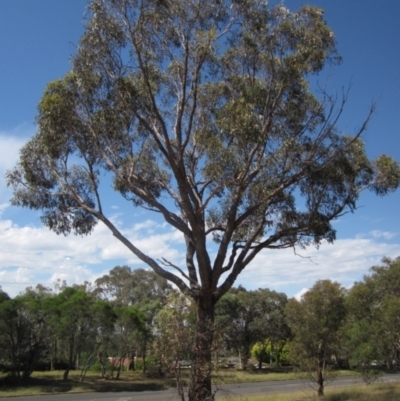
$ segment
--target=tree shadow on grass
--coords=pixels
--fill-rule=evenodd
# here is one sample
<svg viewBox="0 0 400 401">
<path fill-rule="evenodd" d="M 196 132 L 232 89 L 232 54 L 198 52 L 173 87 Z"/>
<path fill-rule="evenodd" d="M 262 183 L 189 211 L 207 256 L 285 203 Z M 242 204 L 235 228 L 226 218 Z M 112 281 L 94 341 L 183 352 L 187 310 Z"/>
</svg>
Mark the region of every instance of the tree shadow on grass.
<svg viewBox="0 0 400 401">
<path fill-rule="evenodd" d="M 159 391 L 164 390 L 174 385 L 174 383 L 140 382 L 127 381 L 109 380 L 85 381 L 81 382 L 73 380 L 65 381 L 58 379 L 29 378 L 22 382 L 18 382 L 14 381 L 9 378 L 0 378 L 0 390 L 12 393 L 15 391 L 22 390 L 28 394 L 30 389 L 33 393 L 52 394 L 50 393 L 81 392 L 121 392 L 130 391 L 134 392 L 149 391 Z"/>
</svg>

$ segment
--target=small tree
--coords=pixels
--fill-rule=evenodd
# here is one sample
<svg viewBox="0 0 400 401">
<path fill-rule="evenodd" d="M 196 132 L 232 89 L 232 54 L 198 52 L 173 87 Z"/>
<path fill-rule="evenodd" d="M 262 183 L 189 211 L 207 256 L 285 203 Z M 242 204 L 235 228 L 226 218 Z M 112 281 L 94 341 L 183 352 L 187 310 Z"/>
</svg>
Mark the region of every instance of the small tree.
<svg viewBox="0 0 400 401">
<path fill-rule="evenodd" d="M 259 369 L 261 366 L 262 362 L 268 362 L 272 365 L 274 358 L 276 361 L 278 366 L 288 363 L 289 359 L 289 350 L 288 343 L 281 341 L 277 346 L 273 347 L 271 342 L 268 338 L 263 341 L 258 342 L 252 347 L 251 352 L 253 357 L 259 360 Z"/>
<path fill-rule="evenodd" d="M 152 348 L 154 355 L 163 367 L 167 370 L 179 363 L 179 361 L 190 359 L 190 344 L 193 337 L 195 324 L 195 312 L 192 301 L 188 298 L 178 293 L 172 293 L 168 298 L 166 304 L 157 314 L 154 322 L 155 340 Z"/>
<path fill-rule="evenodd" d="M 329 223 L 344 213 L 355 210 L 360 191 L 368 186 L 381 195 L 399 187 L 400 167 L 385 155 L 373 162 L 367 158 L 360 138 L 367 121 L 352 135 L 343 135 L 336 125 L 346 98 L 336 107 L 332 97 L 322 92 L 318 97 L 311 92 L 308 79 L 322 70 L 327 62 L 338 62 L 333 33 L 324 21 L 322 9 L 306 6 L 293 13 L 281 4 L 269 9 L 266 0 L 92 0 L 89 7 L 90 17 L 74 58 L 72 70 L 64 78 L 49 84 L 39 105 L 38 132 L 22 149 L 18 166 L 6 175 L 14 193 L 12 204 L 43 211 L 42 222 L 58 234 L 88 235 L 100 220 L 135 255 L 160 275 L 174 284 L 197 304 L 197 327 L 192 349 L 192 368 L 189 395 L 191 401 L 211 399 L 211 355 L 215 304 L 229 289 L 240 274 L 262 250 L 303 246 L 335 240 L 335 231 Z M 131 242 L 107 215 L 102 182 L 105 173 L 112 176 L 114 187 L 131 205 L 155 212 L 183 236 L 186 246 L 185 268 L 166 260 L 158 261 Z M 210 257 L 210 239 L 216 241 L 215 258 Z"/>
<path fill-rule="evenodd" d="M 286 316 L 293 335 L 291 350 L 292 359 L 302 367 L 316 374 L 310 377 L 316 382 L 318 395 L 323 397 L 324 391 L 325 373 L 327 366 L 332 360 L 341 343 L 339 334 L 345 318 L 346 311 L 344 301 L 344 289 L 336 282 L 332 282 L 328 280 L 319 281 L 298 301 L 294 298 L 289 301 L 286 308 Z"/>
</svg>

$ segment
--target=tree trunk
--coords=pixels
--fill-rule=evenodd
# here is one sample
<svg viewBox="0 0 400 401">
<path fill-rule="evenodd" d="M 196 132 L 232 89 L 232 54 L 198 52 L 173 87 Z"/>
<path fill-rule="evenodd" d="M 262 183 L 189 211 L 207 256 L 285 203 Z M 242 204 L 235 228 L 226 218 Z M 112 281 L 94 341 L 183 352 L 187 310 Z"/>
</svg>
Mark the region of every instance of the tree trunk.
<svg viewBox="0 0 400 401">
<path fill-rule="evenodd" d="M 318 390 L 317 388 L 318 396 L 320 397 L 324 396 L 324 369 L 325 365 L 324 352 L 320 344 L 318 355 L 317 376 L 317 380 Z"/>
<path fill-rule="evenodd" d="M 319 366 L 317 374 L 317 383 L 318 387 L 317 392 L 318 390 L 318 396 L 324 396 L 324 382 L 323 371 Z"/>
<path fill-rule="evenodd" d="M 274 344 L 272 340 L 271 342 L 271 350 L 270 352 L 271 364 L 272 369 L 275 365 L 274 364 Z"/>
<path fill-rule="evenodd" d="M 211 355 L 214 332 L 214 318 L 215 304 L 211 294 L 203 294 L 197 299 L 197 314 L 196 331 L 194 337 L 192 348 L 191 363 L 191 369 L 189 389 L 189 401 L 210 401 L 214 400 L 214 396 L 212 392 L 211 383 L 211 374 L 212 368 Z"/>
<path fill-rule="evenodd" d="M 102 351 L 98 351 L 97 355 L 97 359 L 100 365 L 101 373 L 102 378 L 105 378 L 106 370 L 106 368 L 103 359 L 103 355 Z"/>
<path fill-rule="evenodd" d="M 67 368 L 64 372 L 63 377 L 63 381 L 67 381 L 68 380 L 70 368 Z"/>
<path fill-rule="evenodd" d="M 145 351 L 143 351 L 142 358 L 142 374 L 145 374 L 146 372 L 146 355 Z"/>
<path fill-rule="evenodd" d="M 121 358 L 120 356 L 117 370 L 117 374 L 116 378 L 117 380 L 119 379 L 122 366 L 122 364 L 125 358 L 125 356 L 122 357 Z"/>
<path fill-rule="evenodd" d="M 242 350 L 240 353 L 241 364 L 241 368 L 243 371 L 247 371 L 248 362 L 249 358 L 248 352 L 246 350 Z"/>
<path fill-rule="evenodd" d="M 130 354 L 129 359 L 129 365 L 128 370 L 133 371 L 135 370 L 135 353 L 133 350 Z"/>
<path fill-rule="evenodd" d="M 281 356 L 283 349 L 283 347 L 281 343 L 277 343 L 280 345 L 277 347 L 276 356 L 276 366 L 279 367 L 281 366 Z"/>
<path fill-rule="evenodd" d="M 174 366 L 176 381 L 177 385 L 177 389 L 178 395 L 181 401 L 185 401 L 185 395 L 181 378 L 181 374 L 179 361 L 176 358 Z"/>
<path fill-rule="evenodd" d="M 56 369 L 57 355 L 57 341 L 55 338 L 53 345 L 51 353 L 50 362 L 50 370 L 53 371 Z"/>
<path fill-rule="evenodd" d="M 75 370 L 79 370 L 80 360 L 80 353 L 79 351 L 76 355 L 75 360 Z"/>
<path fill-rule="evenodd" d="M 258 364 L 258 368 L 261 372 L 262 366 L 263 358 L 265 354 L 265 344 L 263 343 L 260 348 Z"/>
<path fill-rule="evenodd" d="M 73 358 L 74 348 L 74 343 L 73 338 L 71 341 L 70 339 L 69 350 L 68 367 L 65 371 L 63 375 L 63 380 L 66 381 L 68 380 L 70 370 L 73 368 L 75 362 Z"/>
</svg>

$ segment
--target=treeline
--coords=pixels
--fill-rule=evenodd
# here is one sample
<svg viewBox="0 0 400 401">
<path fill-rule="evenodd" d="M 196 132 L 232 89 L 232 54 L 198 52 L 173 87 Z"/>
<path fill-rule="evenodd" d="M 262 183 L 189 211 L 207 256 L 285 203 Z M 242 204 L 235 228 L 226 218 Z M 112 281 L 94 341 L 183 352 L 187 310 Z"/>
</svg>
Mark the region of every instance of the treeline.
<svg viewBox="0 0 400 401">
<path fill-rule="evenodd" d="M 54 290 L 40 285 L 35 288 L 29 287 L 22 293 L 13 299 L 0 290 L 0 363 L 2 370 L 7 372 L 13 378 L 20 380 L 27 378 L 36 369 L 65 369 L 64 377 L 67 381 L 70 369 L 81 369 L 81 380 L 85 375 L 87 370 L 95 364 L 104 378 L 118 378 L 123 365 L 128 359 L 131 370 L 134 368 L 135 356 L 140 355 L 144 367 L 148 348 L 154 337 L 154 327 L 156 316 L 167 303 L 168 298 L 174 291 L 168 283 L 153 272 L 142 269 L 132 270 L 126 266 L 117 266 L 106 275 L 96 280 L 94 285 L 86 282 L 82 285 L 67 286 L 65 282 L 57 282 Z"/>
<path fill-rule="evenodd" d="M 133 369 L 151 369 L 161 375 L 173 367 L 190 361 L 190 349 L 196 322 L 195 309 L 190 301 L 172 288 L 167 282 L 151 271 L 118 266 L 92 284 L 68 286 L 60 282 L 52 289 L 39 285 L 35 288 L 28 287 L 24 292 L 12 299 L 0 289 L 0 368 L 18 381 L 27 378 L 36 369 L 64 369 L 65 381 L 71 369 L 80 369 L 82 380 L 89 368 L 96 367 L 104 378 L 118 378 L 122 368 Z M 224 356 L 240 356 L 242 370 L 247 368 L 251 357 L 258 359 L 257 367 L 293 364 L 313 373 L 322 394 L 327 367 L 355 367 L 362 370 L 366 379 L 379 362 L 391 368 L 400 361 L 400 257 L 395 259 L 384 258 L 381 266 L 372 267 L 369 275 L 349 289 L 329 280 L 318 281 L 300 300 L 288 299 L 285 294 L 265 289 L 249 291 L 242 287 L 233 289 L 218 302 L 214 327 L 214 363 Z"/>
</svg>

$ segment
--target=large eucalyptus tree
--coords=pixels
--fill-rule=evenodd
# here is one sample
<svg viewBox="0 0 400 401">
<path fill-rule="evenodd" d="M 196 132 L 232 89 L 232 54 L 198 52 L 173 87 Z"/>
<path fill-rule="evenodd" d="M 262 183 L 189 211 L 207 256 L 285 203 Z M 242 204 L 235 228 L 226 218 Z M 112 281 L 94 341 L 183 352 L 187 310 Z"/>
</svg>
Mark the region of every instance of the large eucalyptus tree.
<svg viewBox="0 0 400 401">
<path fill-rule="evenodd" d="M 70 72 L 63 78 L 49 84 L 39 105 L 38 132 L 22 149 L 18 166 L 8 173 L 8 182 L 14 189 L 13 204 L 43 211 L 42 222 L 58 234 L 89 234 L 100 220 L 131 252 L 197 303 L 197 330 L 193 345 L 193 358 L 189 400 L 204 400 L 211 397 L 211 347 L 215 303 L 227 292 L 243 269 L 263 250 L 300 246 L 335 240 L 335 232 L 329 222 L 355 207 L 360 190 L 369 187 L 381 195 L 398 187 L 400 167 L 385 155 L 372 162 L 366 156 L 360 137 L 366 122 L 351 136 L 341 134 L 336 124 L 346 98 L 337 104 L 325 93 L 313 95 L 308 79 L 321 71 L 327 62 L 338 62 L 334 36 L 324 21 L 322 10 L 308 6 L 292 13 L 281 4 L 270 8 L 264 0 L 93 0 L 89 7 L 89 18 Z M 184 237 L 186 244 L 186 265 L 176 266 L 166 260 L 161 263 L 129 241 L 105 213 L 100 187 L 104 171 L 113 176 L 114 188 L 134 207 L 141 207 L 159 214 Z M 217 243 L 216 258 L 210 258 L 209 237 Z"/>
</svg>

